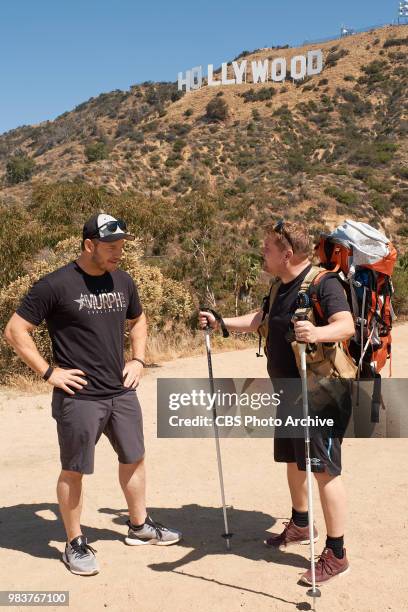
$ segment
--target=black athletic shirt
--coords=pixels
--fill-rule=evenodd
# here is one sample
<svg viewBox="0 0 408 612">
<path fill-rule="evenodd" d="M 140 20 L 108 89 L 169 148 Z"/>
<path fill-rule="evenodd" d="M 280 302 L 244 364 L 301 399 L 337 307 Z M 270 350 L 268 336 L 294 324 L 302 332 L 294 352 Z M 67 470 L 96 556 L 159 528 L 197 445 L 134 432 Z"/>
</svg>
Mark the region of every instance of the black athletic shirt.
<svg viewBox="0 0 408 612">
<path fill-rule="evenodd" d="M 52 343 L 54 362 L 60 367 L 66 369 L 81 369 L 86 375 L 87 384 L 80 390 L 75 390 L 75 397 L 86 399 L 111 398 L 128 391 L 123 384 L 125 320 L 137 318 L 143 312 L 136 287 L 132 279 L 126 272 L 119 270 L 98 276 L 89 275 L 80 268 L 75 261 L 37 280 L 16 310 L 20 317 L 37 326 L 45 319 Z"/>
<path fill-rule="evenodd" d="M 267 350 L 267 365 L 269 376 L 273 378 L 299 378 L 300 376 L 291 344 L 285 337 L 291 327 L 291 319 L 296 309 L 297 298 L 302 282 L 312 267 L 308 266 L 298 277 L 288 283 L 281 283 L 269 317 L 269 324 Z M 325 325 L 330 317 L 338 312 L 350 310 L 344 291 L 339 280 L 335 277 L 323 278 L 319 284 L 318 292 L 319 300 L 324 316 L 324 321 L 319 323 Z"/>
</svg>

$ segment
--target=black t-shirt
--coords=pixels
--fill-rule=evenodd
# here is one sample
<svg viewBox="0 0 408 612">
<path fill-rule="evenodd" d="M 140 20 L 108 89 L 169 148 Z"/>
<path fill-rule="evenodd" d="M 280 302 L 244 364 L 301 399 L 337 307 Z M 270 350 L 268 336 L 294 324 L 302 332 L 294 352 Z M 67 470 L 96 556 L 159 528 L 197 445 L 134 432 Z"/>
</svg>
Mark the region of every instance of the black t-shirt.
<svg viewBox="0 0 408 612">
<path fill-rule="evenodd" d="M 72 262 L 37 281 L 23 299 L 17 311 L 20 316 L 34 325 L 38 325 L 45 319 L 52 343 L 54 363 L 64 369 L 81 369 L 86 375 L 87 384 L 80 390 L 75 390 L 75 397 L 86 399 L 111 398 L 127 391 L 123 384 L 125 320 L 137 318 L 143 312 L 136 287 L 132 279 L 126 272 L 119 270 L 98 276 L 89 275 L 80 268 L 76 262 Z"/>
<path fill-rule="evenodd" d="M 273 378 L 299 378 L 300 376 L 291 344 L 286 337 L 287 332 L 291 329 L 291 320 L 296 309 L 297 298 L 302 282 L 311 268 L 310 265 L 294 279 L 288 283 L 281 283 L 270 313 L 267 348 L 267 365 L 269 376 Z M 350 310 L 342 285 L 336 277 L 323 277 L 318 286 L 318 297 L 324 316 L 324 320 L 316 324 L 325 325 L 330 317 L 338 312 Z"/>
</svg>

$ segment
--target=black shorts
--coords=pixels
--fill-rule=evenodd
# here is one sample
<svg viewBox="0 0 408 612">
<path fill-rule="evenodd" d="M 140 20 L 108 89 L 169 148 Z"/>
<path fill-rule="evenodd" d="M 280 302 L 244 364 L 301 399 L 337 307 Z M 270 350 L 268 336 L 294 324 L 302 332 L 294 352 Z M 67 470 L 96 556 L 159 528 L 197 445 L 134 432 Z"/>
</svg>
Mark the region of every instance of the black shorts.
<svg viewBox="0 0 408 612">
<path fill-rule="evenodd" d="M 135 463 L 144 456 L 143 420 L 140 405 L 135 390 L 131 390 L 111 399 L 101 399 L 97 400 L 81 399 L 54 391 L 52 401 L 52 416 L 56 420 L 60 450 L 60 456 L 62 469 L 79 472 L 85 474 L 91 474 L 94 470 L 94 462 L 95 446 L 103 432 L 107 436 L 118 457 L 119 462 L 126 464 Z"/>
<path fill-rule="evenodd" d="M 342 437 L 331 438 L 317 435 L 312 438 L 310 443 L 311 467 L 313 472 L 328 472 L 334 476 L 340 475 L 342 470 L 341 461 L 341 449 Z M 305 448 L 305 442 L 303 438 L 274 438 L 274 460 L 277 462 L 292 463 L 296 463 L 299 470 L 306 471 Z"/>
</svg>

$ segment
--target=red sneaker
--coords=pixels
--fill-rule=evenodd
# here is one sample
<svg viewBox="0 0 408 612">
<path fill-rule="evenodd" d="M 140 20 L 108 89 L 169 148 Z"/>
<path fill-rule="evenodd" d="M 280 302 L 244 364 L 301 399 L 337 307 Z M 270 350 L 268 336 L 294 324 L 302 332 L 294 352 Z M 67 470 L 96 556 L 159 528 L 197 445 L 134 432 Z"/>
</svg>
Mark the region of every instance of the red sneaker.
<svg viewBox="0 0 408 612">
<path fill-rule="evenodd" d="M 309 527 L 297 527 L 291 518 L 290 521 L 284 522 L 285 528 L 281 534 L 275 534 L 263 541 L 265 545 L 279 550 L 283 550 L 292 545 L 297 544 L 310 544 L 309 535 Z M 318 541 L 318 533 L 316 528 L 314 525 L 314 542 Z"/>
<path fill-rule="evenodd" d="M 344 575 L 350 571 L 349 564 L 346 554 L 346 549 L 343 549 L 344 553 L 342 559 L 338 559 L 330 548 L 325 548 L 315 564 L 315 579 L 317 585 L 328 582 L 329 581 L 336 577 Z M 312 580 L 311 569 L 310 569 L 300 577 L 300 581 L 308 585 L 312 585 Z"/>
</svg>

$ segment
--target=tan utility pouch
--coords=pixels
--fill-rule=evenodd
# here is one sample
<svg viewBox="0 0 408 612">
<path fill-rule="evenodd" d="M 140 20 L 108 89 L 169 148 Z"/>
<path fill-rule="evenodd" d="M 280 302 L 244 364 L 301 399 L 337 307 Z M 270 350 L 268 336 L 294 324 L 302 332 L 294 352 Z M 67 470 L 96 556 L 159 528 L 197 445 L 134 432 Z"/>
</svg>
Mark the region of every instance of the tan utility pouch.
<svg viewBox="0 0 408 612">
<path fill-rule="evenodd" d="M 324 410 L 329 405 L 333 405 L 333 400 L 340 409 L 344 403 L 344 392 L 350 392 L 350 379 L 354 379 L 357 371 L 357 369 L 354 363 L 344 350 L 341 344 L 336 343 L 331 345 L 326 345 L 320 344 L 316 345 L 316 350 L 306 353 L 308 386 L 309 400 L 315 411 Z M 292 345 L 299 371 L 301 371 L 299 348 L 298 342 L 294 341 Z"/>
<path fill-rule="evenodd" d="M 331 344 L 318 344 L 313 346 L 313 351 L 310 346 L 306 356 L 307 366 L 309 371 L 319 377 L 332 378 L 355 378 L 357 372 L 357 368 L 352 359 L 346 352 L 340 343 L 335 343 Z M 298 343 L 295 340 L 292 345 L 299 371 L 300 371 L 300 356 Z"/>
</svg>

